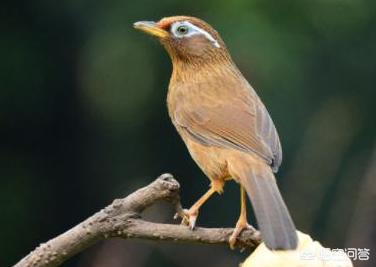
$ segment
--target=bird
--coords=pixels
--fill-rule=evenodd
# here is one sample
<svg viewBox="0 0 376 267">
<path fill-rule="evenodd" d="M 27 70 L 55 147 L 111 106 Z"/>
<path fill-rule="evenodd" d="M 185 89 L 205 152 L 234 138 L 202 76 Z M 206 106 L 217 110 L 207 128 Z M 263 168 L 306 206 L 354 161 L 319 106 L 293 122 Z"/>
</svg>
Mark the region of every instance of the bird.
<svg viewBox="0 0 376 267">
<path fill-rule="evenodd" d="M 240 186 L 240 214 L 233 232 L 228 240 L 230 247 L 234 248 L 238 237 L 244 229 L 253 228 L 248 224 L 246 203 L 248 195 L 254 211 L 258 227 L 265 245 L 272 250 L 294 250 L 297 246 L 296 228 L 276 183 L 275 175 L 282 161 L 282 151 L 279 137 L 274 124 L 266 108 L 254 89 L 242 74 L 232 59 L 224 42 L 217 31 L 207 23 L 199 18 L 188 16 L 172 16 L 163 18 L 158 21 L 139 21 L 134 23 L 134 28 L 158 39 L 167 52 L 172 62 L 172 71 L 167 94 L 167 107 L 169 116 L 178 133 L 184 142 L 191 156 L 210 181 L 210 188 L 188 209 L 184 209 L 181 215 L 182 222 L 192 229 L 195 227 L 200 208 L 214 193 L 222 194 L 225 183 L 230 180 L 235 180 Z"/>
</svg>

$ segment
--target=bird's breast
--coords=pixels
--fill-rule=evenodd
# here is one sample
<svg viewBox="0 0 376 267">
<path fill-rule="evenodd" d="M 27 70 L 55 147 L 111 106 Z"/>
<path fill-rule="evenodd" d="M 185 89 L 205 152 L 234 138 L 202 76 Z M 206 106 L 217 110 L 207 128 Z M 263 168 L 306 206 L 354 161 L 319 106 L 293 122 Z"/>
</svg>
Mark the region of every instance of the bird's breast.
<svg viewBox="0 0 376 267">
<path fill-rule="evenodd" d="M 245 79 L 236 75 L 231 72 L 217 72 L 211 73 L 207 71 L 206 72 L 194 74 L 190 80 L 177 80 L 171 79 L 169 86 L 167 98 L 167 104 L 170 116 L 178 109 L 182 107 L 186 109 L 192 109 L 198 106 L 208 108 L 217 107 L 224 104 L 229 105 L 243 105 L 249 107 L 251 102 L 255 100 L 255 95 L 253 90 Z"/>
</svg>

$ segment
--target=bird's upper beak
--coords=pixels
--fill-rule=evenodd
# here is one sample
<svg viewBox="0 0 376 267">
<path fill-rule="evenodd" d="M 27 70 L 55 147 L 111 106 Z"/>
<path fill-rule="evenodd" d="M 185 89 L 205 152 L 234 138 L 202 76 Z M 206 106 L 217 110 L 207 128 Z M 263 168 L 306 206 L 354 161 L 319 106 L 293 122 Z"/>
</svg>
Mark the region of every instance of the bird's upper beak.
<svg viewBox="0 0 376 267">
<path fill-rule="evenodd" d="M 167 31 L 159 27 L 158 24 L 152 21 L 138 21 L 133 24 L 134 28 L 142 31 L 152 36 L 160 38 L 166 38 L 169 34 Z"/>
</svg>

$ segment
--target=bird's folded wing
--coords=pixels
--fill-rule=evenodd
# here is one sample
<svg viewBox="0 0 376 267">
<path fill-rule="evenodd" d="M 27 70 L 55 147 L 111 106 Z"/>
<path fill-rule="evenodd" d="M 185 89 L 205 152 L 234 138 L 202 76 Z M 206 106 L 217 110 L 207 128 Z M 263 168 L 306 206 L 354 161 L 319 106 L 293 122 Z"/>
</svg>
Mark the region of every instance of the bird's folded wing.
<svg viewBox="0 0 376 267">
<path fill-rule="evenodd" d="M 222 147 L 233 148 L 247 152 L 257 154 L 268 162 L 276 172 L 281 162 L 281 148 L 277 131 L 267 111 L 261 102 L 257 103 L 251 103 L 253 107 L 248 105 L 245 109 L 244 105 L 238 106 L 234 106 L 222 101 L 220 105 L 207 107 L 201 103 L 195 103 L 187 107 L 183 105 L 176 109 L 174 114 L 176 125 L 184 130 L 195 140 L 205 145 L 212 145 Z"/>
</svg>

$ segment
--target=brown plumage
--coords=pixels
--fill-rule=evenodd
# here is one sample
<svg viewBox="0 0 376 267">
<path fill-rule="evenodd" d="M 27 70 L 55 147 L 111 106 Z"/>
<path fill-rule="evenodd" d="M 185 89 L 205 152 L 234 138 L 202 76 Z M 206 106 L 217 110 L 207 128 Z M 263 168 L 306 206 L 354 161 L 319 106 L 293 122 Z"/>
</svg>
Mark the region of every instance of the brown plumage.
<svg viewBox="0 0 376 267">
<path fill-rule="evenodd" d="M 200 206 L 215 192 L 221 193 L 226 180 L 233 179 L 239 183 L 241 188 L 241 213 L 234 232 L 229 241 L 231 246 L 235 244 L 236 238 L 244 228 L 249 227 L 246 219 L 245 190 L 250 198 L 263 239 L 269 249 L 296 249 L 297 239 L 295 227 L 278 189 L 273 172 L 277 171 L 282 159 L 282 152 L 277 131 L 265 107 L 255 92 L 233 62 L 219 34 L 208 24 L 197 18 L 182 16 L 163 18 L 158 22 L 137 22 L 134 27 L 158 38 L 167 51 L 173 63 L 173 69 L 168 92 L 167 101 L 169 114 L 173 123 L 186 145 L 192 157 L 211 181 L 211 188 L 189 210 L 185 210 L 183 217 L 184 222 L 194 227 Z"/>
</svg>

